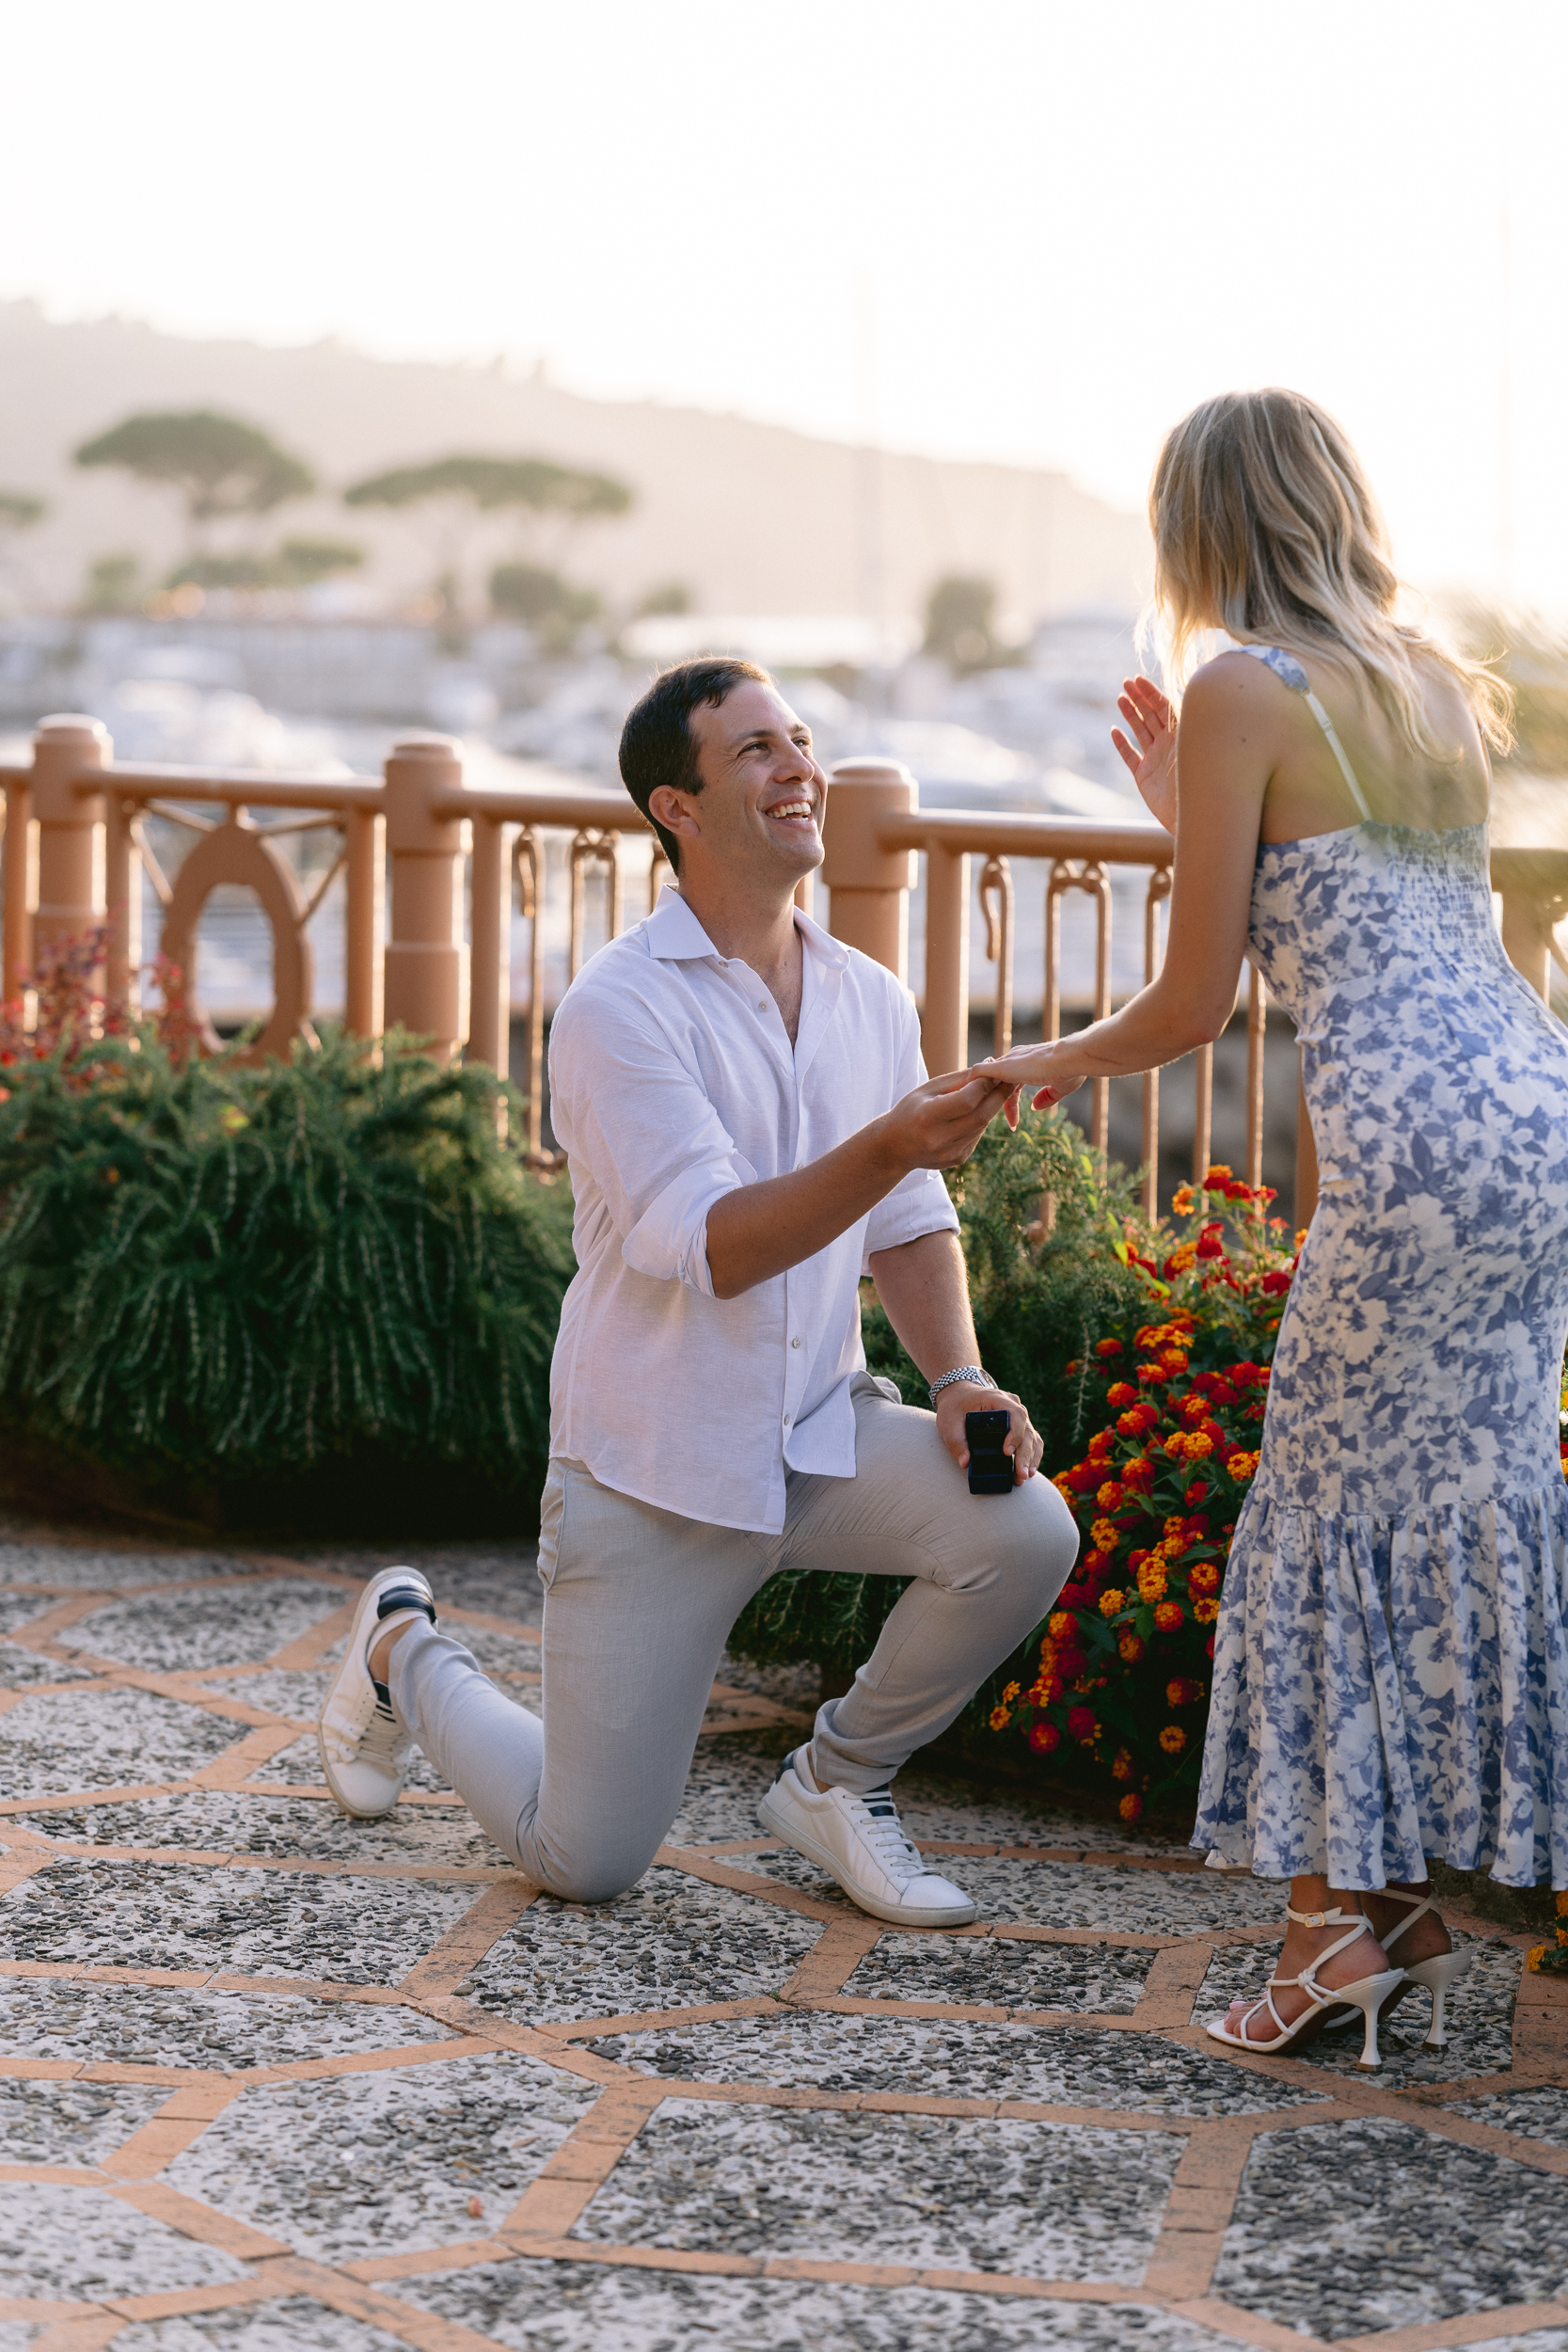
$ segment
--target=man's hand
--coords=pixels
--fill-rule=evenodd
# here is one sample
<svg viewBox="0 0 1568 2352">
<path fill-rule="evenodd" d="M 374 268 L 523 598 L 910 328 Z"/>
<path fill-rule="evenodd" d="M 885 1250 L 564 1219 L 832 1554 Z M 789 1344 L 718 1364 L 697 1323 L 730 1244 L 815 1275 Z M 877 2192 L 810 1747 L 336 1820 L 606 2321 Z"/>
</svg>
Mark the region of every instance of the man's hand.
<svg viewBox="0 0 1568 2352">
<path fill-rule="evenodd" d="M 937 1429 L 960 1470 L 967 1470 L 971 1454 L 965 1439 L 965 1418 L 970 1412 L 1006 1409 L 1009 1416 L 1010 1428 L 1003 1449 L 1014 1459 L 1015 1484 L 1021 1484 L 1037 1470 L 1043 1454 L 1043 1444 L 1019 1397 L 990 1386 L 967 1382 L 955 1382 L 939 1394 L 936 1406 Z"/>
<path fill-rule="evenodd" d="M 971 1155 L 987 1125 L 994 1118 L 1018 1082 L 1015 1076 L 980 1069 L 951 1073 L 927 1081 L 899 1101 L 878 1123 L 880 1142 L 901 1173 L 917 1168 L 937 1169 L 959 1165 Z"/>
</svg>

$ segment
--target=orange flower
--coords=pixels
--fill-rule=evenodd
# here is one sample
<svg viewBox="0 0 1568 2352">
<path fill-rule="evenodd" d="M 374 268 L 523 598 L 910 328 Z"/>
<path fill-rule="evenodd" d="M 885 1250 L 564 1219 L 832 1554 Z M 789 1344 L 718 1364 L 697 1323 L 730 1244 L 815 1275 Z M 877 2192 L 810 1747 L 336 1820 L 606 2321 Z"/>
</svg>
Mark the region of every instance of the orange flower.
<svg viewBox="0 0 1568 2352">
<path fill-rule="evenodd" d="M 1125 1783 L 1133 1777 L 1135 1769 L 1131 1752 L 1123 1746 L 1118 1752 L 1111 1767 L 1112 1778 Z"/>
<path fill-rule="evenodd" d="M 1182 1401 L 1180 1408 L 1181 1417 L 1191 1425 L 1196 1426 L 1205 1419 L 1208 1408 L 1205 1399 L 1200 1395 L 1190 1395 Z"/>
<path fill-rule="evenodd" d="M 1107 1393 L 1107 1403 L 1112 1408 L 1120 1409 L 1128 1406 L 1137 1402 L 1137 1392 L 1134 1387 L 1124 1381 L 1117 1381 L 1111 1386 Z"/>
<path fill-rule="evenodd" d="M 1097 1505 L 1107 1514 L 1114 1512 L 1121 1506 L 1125 1499 L 1125 1488 L 1117 1482 L 1112 1479 L 1101 1486 L 1096 1497 Z"/>
<path fill-rule="evenodd" d="M 1011 1711 L 1006 1705 L 998 1705 L 991 1709 L 990 1716 L 990 1727 L 994 1731 L 1002 1731 L 1011 1720 Z"/>
<path fill-rule="evenodd" d="M 1143 1809 L 1142 1799 L 1135 1793 L 1129 1793 L 1120 1800 L 1118 1809 L 1121 1820 L 1130 1824 L 1135 1822 L 1141 1815 Z"/>
<path fill-rule="evenodd" d="M 1117 1644 L 1119 1655 L 1126 1663 L 1134 1664 L 1143 1657 L 1145 1645 L 1142 1638 L 1130 1629 L 1125 1629 L 1119 1636 Z"/>
<path fill-rule="evenodd" d="M 1168 1458 L 1175 1460 L 1185 1456 L 1190 1442 L 1185 1432 L 1178 1431 L 1166 1438 L 1164 1442 L 1163 1450 Z"/>
<path fill-rule="evenodd" d="M 1208 1168 L 1204 1180 L 1204 1189 L 1219 1188 L 1233 1180 L 1233 1171 L 1227 1164 L 1213 1164 Z"/>
<path fill-rule="evenodd" d="M 1259 1457 L 1259 1454 L 1241 1449 L 1230 1456 L 1227 1467 L 1230 1476 L 1238 1485 L 1246 1484 L 1256 1473 Z"/>
<path fill-rule="evenodd" d="M 1193 1703 L 1202 1695 L 1202 1685 L 1187 1677 L 1173 1677 L 1167 1685 L 1166 1695 L 1167 1705 L 1173 1708 Z"/>
<path fill-rule="evenodd" d="M 1120 1532 L 1113 1521 L 1102 1519 L 1095 1520 L 1092 1530 L 1092 1539 L 1097 1549 L 1103 1552 L 1114 1552 L 1120 1541 Z"/>
<path fill-rule="evenodd" d="M 1184 1349 L 1168 1347 L 1163 1350 L 1160 1360 L 1163 1368 L 1167 1374 L 1176 1375 L 1187 1371 L 1190 1358 Z"/>
<path fill-rule="evenodd" d="M 1212 1593 L 1217 1590 L 1220 1582 L 1220 1570 L 1215 1563 L 1204 1561 L 1194 1563 L 1188 1572 L 1189 1590 L 1196 1595 Z"/>
<path fill-rule="evenodd" d="M 1048 1635 L 1053 1643 L 1072 1635 L 1076 1630 L 1075 1619 L 1070 1612 L 1059 1611 L 1053 1613 L 1048 1620 Z"/>
<path fill-rule="evenodd" d="M 1058 1746 L 1061 1735 L 1057 1726 L 1049 1723 L 1037 1723 L 1028 1733 L 1028 1744 L 1036 1753 L 1049 1753 Z"/>
<path fill-rule="evenodd" d="M 1004 1704 L 1010 1704 L 1019 1697 L 1022 1686 L 1019 1681 L 1013 1680 L 1005 1687 L 1003 1697 Z"/>
<path fill-rule="evenodd" d="M 1199 1429 L 1185 1438 L 1184 1446 L 1185 1456 L 1189 1461 L 1200 1459 L 1212 1454 L 1214 1450 L 1214 1439 L 1205 1429 Z"/>
<path fill-rule="evenodd" d="M 1101 1614 L 1108 1619 L 1115 1617 L 1125 1605 L 1125 1595 L 1120 1589 L 1109 1588 L 1101 1595 L 1098 1606 Z"/>
<path fill-rule="evenodd" d="M 1181 1516 L 1173 1515 L 1165 1518 L 1163 1528 L 1163 1537 L 1167 1540 L 1175 1539 L 1179 1542 L 1184 1539 L 1186 1524 L 1185 1518 Z"/>
<path fill-rule="evenodd" d="M 1187 1743 L 1187 1734 L 1180 1726 L 1170 1724 L 1164 1728 L 1159 1736 L 1159 1744 L 1165 1753 L 1174 1756 L 1180 1753 Z"/>
<path fill-rule="evenodd" d="M 1155 1623 L 1158 1629 L 1165 1632 L 1179 1630 L 1183 1622 L 1183 1613 L 1180 1602 L 1166 1599 L 1158 1603 L 1155 1609 Z M 1198 1613 L 1202 1604 L 1194 1613 Z"/>
<path fill-rule="evenodd" d="M 1201 1597 L 1195 1600 L 1193 1605 L 1195 1620 L 1201 1625 L 1212 1623 L 1218 1616 L 1220 1604 L 1216 1597 Z"/>
<path fill-rule="evenodd" d="M 1167 1589 L 1167 1577 L 1164 1563 L 1152 1555 L 1136 1572 L 1140 1598 L 1147 1603 L 1158 1602 Z"/>
</svg>

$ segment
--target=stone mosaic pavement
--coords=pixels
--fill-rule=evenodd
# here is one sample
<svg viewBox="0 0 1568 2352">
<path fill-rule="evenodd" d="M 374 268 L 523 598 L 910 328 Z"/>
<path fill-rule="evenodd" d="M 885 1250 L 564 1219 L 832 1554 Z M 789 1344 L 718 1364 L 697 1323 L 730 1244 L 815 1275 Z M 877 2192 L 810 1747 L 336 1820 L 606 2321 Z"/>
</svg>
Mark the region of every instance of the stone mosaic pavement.
<svg viewBox="0 0 1568 2352">
<path fill-rule="evenodd" d="M 1444 2055 L 1419 2052 L 1425 1999 L 1399 2013 L 1383 2078 L 1360 2077 L 1343 2042 L 1294 2061 L 1225 2059 L 1193 2022 L 1262 1977 L 1275 1953 L 1282 1891 L 913 1773 L 902 1785 L 909 1825 L 981 1899 L 983 1924 L 953 1933 L 881 1931 L 795 1857 L 758 1841 L 753 1809 L 805 1694 L 738 1669 L 717 1690 L 681 1819 L 643 1883 L 594 1910 L 544 1898 L 501 1859 L 424 1767 L 388 1822 L 347 1823 L 320 1787 L 309 1718 L 369 1555 L 225 1555 L 33 1531 L 0 1522 L 0 2352 L 361 2352 L 523 2345 L 546 2352 L 996 2352 L 1054 2344 L 1181 2352 L 1327 2344 L 1389 2352 L 1473 2344 L 1568 2352 L 1568 1997 L 1521 1970 L 1524 1941 L 1461 1920 L 1481 1946 Z M 527 1558 L 472 1548 L 418 1551 L 447 1613 L 520 1705 L 537 1706 L 537 1591 Z"/>
</svg>

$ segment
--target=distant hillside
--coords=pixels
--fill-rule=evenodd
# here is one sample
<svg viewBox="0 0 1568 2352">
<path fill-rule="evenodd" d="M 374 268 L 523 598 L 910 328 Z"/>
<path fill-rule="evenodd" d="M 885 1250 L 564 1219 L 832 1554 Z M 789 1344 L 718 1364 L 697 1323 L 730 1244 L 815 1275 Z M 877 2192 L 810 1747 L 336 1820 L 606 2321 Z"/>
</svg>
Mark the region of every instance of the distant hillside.
<svg viewBox="0 0 1568 2352">
<path fill-rule="evenodd" d="M 29 303 L 0 304 L 0 487 L 41 494 L 52 501 L 49 518 L 15 542 L 9 587 L 57 606 L 76 597 L 87 563 L 108 551 L 135 550 L 158 572 L 176 559 L 181 539 L 171 501 L 105 473 L 74 471 L 70 450 L 137 407 L 221 407 L 252 420 L 305 457 L 334 488 L 378 469 L 461 449 L 539 453 L 618 473 L 637 488 L 637 507 L 624 521 L 584 531 L 568 556 L 569 568 L 624 606 L 656 583 L 686 581 L 705 612 L 794 613 L 917 612 L 933 580 L 946 572 L 987 573 L 1000 585 L 1003 608 L 1022 623 L 1087 606 L 1130 611 L 1145 590 L 1148 548 L 1141 519 L 1111 510 L 1054 472 L 866 453 L 741 418 L 650 404 L 598 402 L 507 371 L 378 361 L 333 342 L 289 349 L 183 340 L 119 320 L 55 326 Z M 345 510 L 320 496 L 266 519 L 259 532 L 348 536 L 372 548 L 375 580 L 399 595 L 418 592 L 435 569 L 430 541 L 411 523 Z M 480 554 L 482 565 L 515 552 L 502 522 Z"/>
</svg>

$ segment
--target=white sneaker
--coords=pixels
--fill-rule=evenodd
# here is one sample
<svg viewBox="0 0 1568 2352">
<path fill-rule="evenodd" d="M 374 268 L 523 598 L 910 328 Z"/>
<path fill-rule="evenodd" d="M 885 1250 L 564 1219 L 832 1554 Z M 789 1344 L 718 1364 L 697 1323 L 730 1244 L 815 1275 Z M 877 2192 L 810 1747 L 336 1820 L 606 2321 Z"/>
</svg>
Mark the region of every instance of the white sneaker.
<svg viewBox="0 0 1568 2352">
<path fill-rule="evenodd" d="M 837 1787 L 819 1791 L 809 1788 L 796 1769 L 792 1751 L 758 1808 L 763 1826 L 834 1879 L 855 1903 L 872 1915 L 896 1925 L 922 1928 L 966 1925 L 975 1917 L 976 1904 L 960 1887 L 930 1872 L 904 1833 L 889 1788 L 877 1789 L 863 1797 Z"/>
<path fill-rule="evenodd" d="M 436 1619 L 433 1595 L 425 1579 L 414 1569 L 403 1565 L 380 1572 L 368 1581 L 356 1611 L 342 1661 L 326 1691 L 316 1728 L 325 1779 L 341 1810 L 352 1818 L 373 1819 L 392 1810 L 406 1780 L 412 1743 L 385 1687 L 372 1680 L 367 1661 L 370 1646 L 391 1620 L 410 1621 L 418 1613 Z"/>
</svg>

